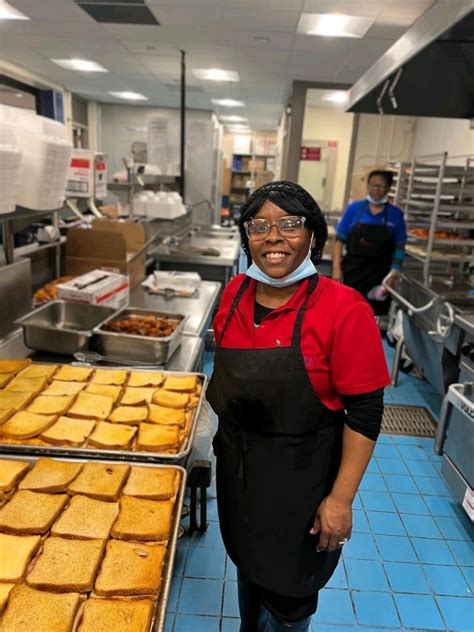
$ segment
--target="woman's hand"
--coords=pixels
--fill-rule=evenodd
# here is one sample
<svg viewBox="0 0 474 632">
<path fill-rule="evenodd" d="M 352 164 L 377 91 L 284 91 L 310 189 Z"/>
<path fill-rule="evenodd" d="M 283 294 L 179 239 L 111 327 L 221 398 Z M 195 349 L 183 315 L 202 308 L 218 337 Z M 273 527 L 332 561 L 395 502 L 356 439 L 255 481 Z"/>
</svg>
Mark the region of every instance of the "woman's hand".
<svg viewBox="0 0 474 632">
<path fill-rule="evenodd" d="M 342 269 L 340 268 L 334 267 L 334 265 L 333 264 L 332 275 L 332 279 L 338 282 L 343 283 L 343 276 Z"/>
<path fill-rule="evenodd" d="M 333 551 L 341 547 L 340 542 L 350 538 L 352 527 L 352 511 L 351 504 L 347 502 L 338 500 L 328 495 L 321 503 L 317 509 L 313 526 L 310 532 L 313 536 L 319 533 L 319 541 L 317 547 L 318 552 L 325 550 L 329 551 Z"/>
</svg>

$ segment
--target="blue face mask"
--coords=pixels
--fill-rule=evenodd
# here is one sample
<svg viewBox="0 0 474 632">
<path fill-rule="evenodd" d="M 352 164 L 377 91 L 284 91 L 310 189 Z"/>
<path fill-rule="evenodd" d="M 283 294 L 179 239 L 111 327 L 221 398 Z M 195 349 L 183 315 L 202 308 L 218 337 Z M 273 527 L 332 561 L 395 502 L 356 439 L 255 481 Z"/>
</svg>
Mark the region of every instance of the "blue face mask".
<svg viewBox="0 0 474 632">
<path fill-rule="evenodd" d="M 278 288 L 286 287 L 296 283 L 315 274 L 317 271 L 315 266 L 311 260 L 311 245 L 312 237 L 311 235 L 310 247 L 307 255 L 305 259 L 296 269 L 286 276 L 281 278 L 274 278 L 267 275 L 253 262 L 246 272 L 247 276 L 265 284 Z"/>
<path fill-rule="evenodd" d="M 375 205 L 377 206 L 386 204 L 388 201 L 388 196 L 386 195 L 381 198 L 377 200 L 376 200 L 369 194 L 367 194 L 366 199 L 370 204 Z"/>
</svg>

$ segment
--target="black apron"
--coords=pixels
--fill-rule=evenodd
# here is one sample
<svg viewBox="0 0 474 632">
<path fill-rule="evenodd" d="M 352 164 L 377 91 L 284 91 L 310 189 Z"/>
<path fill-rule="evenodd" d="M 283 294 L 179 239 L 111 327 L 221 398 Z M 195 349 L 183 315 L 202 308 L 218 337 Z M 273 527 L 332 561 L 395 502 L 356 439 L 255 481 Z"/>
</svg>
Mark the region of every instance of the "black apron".
<svg viewBox="0 0 474 632">
<path fill-rule="evenodd" d="M 304 597 L 314 593 L 325 585 L 336 568 L 341 551 L 316 553 L 317 536 L 309 535 L 317 507 L 330 491 L 338 472 L 342 450 L 343 413 L 331 411 L 319 399 L 314 391 L 307 373 L 300 345 L 302 323 L 307 302 L 319 281 L 316 274 L 310 280 L 305 300 L 297 315 L 290 347 L 263 349 L 224 348 L 220 346 L 224 333 L 243 294 L 248 287 L 250 279 L 246 277 L 234 299 L 218 341 L 214 370 L 207 392 L 207 398 L 219 418 L 219 427 L 213 442 L 217 465 L 217 498 L 221 532 L 229 556 L 244 575 L 263 588 L 290 597 Z"/>
<path fill-rule="evenodd" d="M 342 269 L 344 280 L 344 284 L 355 289 L 367 298 L 367 294 L 371 289 L 380 284 L 385 277 L 390 272 L 395 248 L 395 241 L 387 225 L 387 209 L 385 204 L 384 211 L 384 224 L 379 226 L 361 223 L 360 218 L 368 206 L 368 201 L 362 208 L 346 242 L 346 254 L 342 262 Z M 390 302 L 390 297 L 383 301 L 368 300 L 376 315 L 383 315 L 388 313 Z"/>
</svg>

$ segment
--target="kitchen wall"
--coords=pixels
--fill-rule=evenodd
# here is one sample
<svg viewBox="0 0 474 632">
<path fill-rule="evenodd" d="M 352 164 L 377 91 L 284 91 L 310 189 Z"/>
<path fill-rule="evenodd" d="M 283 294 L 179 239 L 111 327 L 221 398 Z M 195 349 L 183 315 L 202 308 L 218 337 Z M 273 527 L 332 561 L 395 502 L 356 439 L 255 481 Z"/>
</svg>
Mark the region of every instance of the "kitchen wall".
<svg viewBox="0 0 474 632">
<path fill-rule="evenodd" d="M 333 182 L 331 199 L 328 206 L 332 210 L 341 210 L 343 205 L 351 143 L 354 115 L 350 113 L 345 113 L 341 108 L 321 106 L 306 106 L 305 111 L 303 130 L 302 147 L 309 141 L 337 141 L 337 154 L 335 164 L 335 173 L 326 175 Z M 306 181 L 302 183 L 311 193 L 311 188 Z"/>
<path fill-rule="evenodd" d="M 423 117 L 417 119 L 416 133 L 414 138 L 413 151 L 415 155 L 431 154 L 446 151 L 453 156 L 460 156 L 468 154 L 474 154 L 474 129 L 470 129 L 469 123 L 469 119 L 456 119 Z"/>
<path fill-rule="evenodd" d="M 361 172 L 366 166 L 380 165 L 390 160 L 395 161 L 410 161 L 412 156 L 414 139 L 418 122 L 414 117 L 367 114 L 360 115 L 355 151 L 353 173 Z"/>
<path fill-rule="evenodd" d="M 179 174 L 180 128 L 180 113 L 178 109 L 102 104 L 101 109 L 101 131 L 100 136 L 101 148 L 108 156 L 108 167 L 110 175 L 124 168 L 122 158 L 130 159 L 132 143 L 136 141 L 147 142 L 147 121 L 152 116 L 165 117 L 168 121 L 168 164 L 171 168 L 170 173 Z M 213 168 L 215 161 L 214 131 L 215 125 L 211 111 L 188 110 L 186 114 L 187 123 L 186 188 L 186 202 L 191 204 L 204 200 L 211 200 L 213 192 Z"/>
</svg>

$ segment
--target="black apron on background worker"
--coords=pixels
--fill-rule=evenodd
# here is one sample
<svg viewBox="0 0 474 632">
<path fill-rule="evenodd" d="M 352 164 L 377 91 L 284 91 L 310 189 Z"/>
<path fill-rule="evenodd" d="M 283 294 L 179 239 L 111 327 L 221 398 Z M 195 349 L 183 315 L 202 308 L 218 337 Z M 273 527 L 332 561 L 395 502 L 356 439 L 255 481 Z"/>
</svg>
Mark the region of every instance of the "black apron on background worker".
<svg viewBox="0 0 474 632">
<path fill-rule="evenodd" d="M 219 417 L 219 427 L 213 443 L 217 461 L 217 499 L 222 536 L 228 553 L 239 570 L 255 584 L 280 595 L 298 598 L 314 594 L 327 583 L 336 567 L 341 550 L 316 552 L 318 536 L 309 535 L 317 508 L 330 491 L 338 472 L 342 451 L 343 416 L 325 406 L 314 391 L 307 373 L 300 345 L 302 323 L 307 302 L 319 281 L 316 275 L 310 278 L 306 299 L 297 314 L 290 347 L 255 349 L 226 348 L 220 346 L 227 327 L 250 281 L 247 276 L 234 299 L 218 341 L 214 371 L 207 393 L 208 400 Z"/>
<path fill-rule="evenodd" d="M 357 290 L 366 298 L 369 291 L 380 284 L 390 271 L 395 249 L 395 240 L 387 226 L 387 210 L 385 205 L 382 212 L 384 216 L 384 225 L 376 225 L 361 223 L 360 218 L 367 207 L 362 207 L 356 222 L 349 234 L 346 244 L 346 253 L 342 262 L 342 268 L 344 284 Z M 390 302 L 390 297 L 382 301 L 367 299 L 374 311 L 375 315 L 384 315 L 388 313 Z"/>
</svg>

